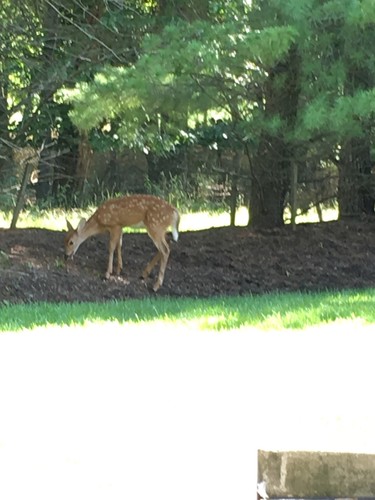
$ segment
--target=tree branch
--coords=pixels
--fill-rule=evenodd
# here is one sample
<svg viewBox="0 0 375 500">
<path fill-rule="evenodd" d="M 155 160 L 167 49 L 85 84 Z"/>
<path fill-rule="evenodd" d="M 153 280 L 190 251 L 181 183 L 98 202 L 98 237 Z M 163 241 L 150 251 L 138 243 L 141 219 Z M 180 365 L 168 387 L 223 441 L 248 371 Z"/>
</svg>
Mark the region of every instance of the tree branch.
<svg viewBox="0 0 375 500">
<path fill-rule="evenodd" d="M 77 29 L 82 32 L 85 36 L 91 40 L 94 40 L 112 54 L 119 62 L 123 63 L 123 60 L 116 53 L 116 52 L 107 45 L 104 42 L 88 32 L 84 29 L 78 24 L 76 23 L 71 19 L 63 14 L 53 3 L 48 0 L 46 0 L 46 3 L 54 10 L 66 21 L 72 25 Z"/>
</svg>

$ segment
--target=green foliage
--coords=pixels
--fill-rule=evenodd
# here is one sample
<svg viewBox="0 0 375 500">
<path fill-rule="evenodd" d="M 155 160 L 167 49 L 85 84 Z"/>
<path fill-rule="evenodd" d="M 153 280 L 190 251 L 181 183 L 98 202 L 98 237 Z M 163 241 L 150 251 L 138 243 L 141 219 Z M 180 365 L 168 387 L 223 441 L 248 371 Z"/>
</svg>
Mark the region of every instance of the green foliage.
<svg viewBox="0 0 375 500">
<path fill-rule="evenodd" d="M 273 27 L 265 29 L 261 32 L 249 30 L 243 21 L 229 21 L 218 25 L 203 21 L 191 23 L 179 21 L 166 26 L 162 33 L 146 36 L 143 43 L 142 56 L 132 68 L 106 68 L 97 76 L 92 84 L 81 84 L 73 98 L 74 110 L 71 114 L 73 120 L 79 128 L 88 129 L 98 126 L 106 120 L 118 119 L 122 124 L 118 131 L 125 144 L 134 147 L 154 147 L 161 139 L 166 150 L 170 148 L 182 130 L 186 131 L 189 123 L 189 117 L 212 110 L 225 111 L 229 117 L 237 121 L 239 116 L 251 116 L 255 104 L 245 89 L 253 80 L 266 77 L 261 68 L 270 65 L 285 54 L 297 36 L 295 30 L 289 27 Z"/>
<path fill-rule="evenodd" d="M 298 132 L 302 134 L 305 132 L 307 136 L 311 133 L 324 131 L 328 134 L 333 134 L 336 141 L 346 140 L 349 137 L 359 137 L 363 135 L 365 129 L 373 120 L 375 109 L 375 88 L 367 91 L 360 90 L 352 96 L 340 96 L 333 100 L 330 100 L 327 94 L 320 95 L 313 101 L 307 105 L 302 116 L 303 121 L 301 130 Z"/>
<path fill-rule="evenodd" d="M 301 166 L 312 150 L 321 152 L 320 162 L 337 154 L 339 144 L 349 144 L 353 138 L 363 138 L 373 152 L 375 57 L 373 49 L 375 13 L 373 0 L 261 0 L 248 1 L 232 0 L 159 2 L 132 0 L 121 2 L 80 3 L 71 0 L 61 3 L 36 1 L 14 2 L 6 0 L 0 6 L 0 45 L 3 57 L 0 63 L 1 108 L 5 111 L 0 117 L 0 134 L 17 144 L 55 142 L 57 149 L 69 149 L 75 162 L 78 150 L 79 130 L 90 130 L 90 142 L 97 151 L 126 146 L 160 155 L 198 144 L 236 151 L 245 149 L 253 162 L 261 156 L 265 172 L 276 178 L 280 165 L 284 166 L 282 192 L 288 191 L 288 162 L 297 160 Z M 259 190 L 269 189 L 257 172 Z M 352 163 L 361 164 L 364 159 L 354 158 Z M 2 176 L 2 188 L 9 189 Z M 214 116 L 216 124 L 209 122 Z"/>
<path fill-rule="evenodd" d="M 141 57 L 129 68 L 106 68 L 96 78 L 94 83 L 79 87 L 74 99 L 73 121 L 82 129 L 101 126 L 105 122 L 116 122 L 116 140 L 122 144 L 159 153 L 172 150 L 182 144 L 201 144 L 233 150 L 246 148 L 251 155 L 256 154 L 262 136 L 275 139 L 277 145 L 284 144 L 291 158 L 296 155 L 301 162 L 301 150 L 308 157 L 310 153 L 304 145 L 325 134 L 324 159 L 332 156 L 339 142 L 364 135 L 371 125 L 373 110 L 372 82 L 374 75 L 373 55 L 368 49 L 374 41 L 372 31 L 367 29 L 371 22 L 363 19 L 363 2 L 303 0 L 270 0 L 260 2 L 254 1 L 251 7 L 241 10 L 238 3 L 212 4 L 211 18 L 191 22 L 173 20 L 159 32 L 147 34 L 143 39 Z M 366 68 L 367 86 L 347 85 L 354 66 Z M 206 117 L 215 112 L 224 114 L 223 125 L 209 123 Z M 289 102 L 293 95 L 295 109 L 295 119 L 291 118 Z M 279 97 L 274 103 L 269 100 L 270 95 Z M 297 66 L 292 69 L 285 68 L 295 61 Z M 293 49 L 295 59 L 289 57 Z M 290 93 L 290 85 L 296 89 Z M 231 7 L 237 10 L 234 16 Z"/>
<path fill-rule="evenodd" d="M 16 202 L 17 197 L 17 193 L 19 186 L 19 181 L 14 175 L 7 177 L 6 181 L 2 182 L 2 188 L 0 192 L 0 206 L 3 211 L 14 209 Z"/>
</svg>

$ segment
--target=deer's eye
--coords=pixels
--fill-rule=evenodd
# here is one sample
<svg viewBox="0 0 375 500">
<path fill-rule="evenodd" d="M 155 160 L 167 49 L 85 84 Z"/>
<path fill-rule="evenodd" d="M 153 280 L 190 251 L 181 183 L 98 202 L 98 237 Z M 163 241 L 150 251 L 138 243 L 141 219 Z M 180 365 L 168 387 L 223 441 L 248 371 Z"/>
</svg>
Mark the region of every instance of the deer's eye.
<svg viewBox="0 0 375 500">
<path fill-rule="evenodd" d="M 70 241 L 69 244 L 71 247 L 73 245 L 73 241 Z"/>
</svg>

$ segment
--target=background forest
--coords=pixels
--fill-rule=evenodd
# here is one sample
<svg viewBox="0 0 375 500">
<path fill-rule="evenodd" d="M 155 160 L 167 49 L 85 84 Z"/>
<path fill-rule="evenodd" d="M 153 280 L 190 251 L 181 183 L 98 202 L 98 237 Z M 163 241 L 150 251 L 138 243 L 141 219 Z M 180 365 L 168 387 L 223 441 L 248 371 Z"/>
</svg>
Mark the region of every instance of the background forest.
<svg viewBox="0 0 375 500">
<path fill-rule="evenodd" d="M 374 214 L 375 187 L 373 174 L 375 109 L 375 0 L 63 0 L 2 0 L 0 7 L 0 207 L 13 209 L 22 186 L 30 203 L 42 206 L 81 206 L 118 193 L 149 192 L 162 195 L 177 204 L 210 203 L 227 204 L 233 214 L 239 202 L 250 208 L 249 224 L 254 228 L 275 228 L 283 225 L 285 207 L 303 210 L 313 206 L 337 205 L 340 218 Z"/>
</svg>

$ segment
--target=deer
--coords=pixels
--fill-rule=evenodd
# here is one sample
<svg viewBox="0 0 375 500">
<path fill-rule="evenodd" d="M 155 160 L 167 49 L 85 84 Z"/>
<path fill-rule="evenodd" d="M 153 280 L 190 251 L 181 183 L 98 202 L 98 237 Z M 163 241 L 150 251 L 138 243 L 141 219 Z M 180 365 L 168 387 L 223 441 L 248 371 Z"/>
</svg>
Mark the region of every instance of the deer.
<svg viewBox="0 0 375 500">
<path fill-rule="evenodd" d="M 89 219 L 81 219 L 75 230 L 67 219 L 66 221 L 68 230 L 64 240 L 65 260 L 72 259 L 83 242 L 90 237 L 103 233 L 109 232 L 109 257 L 105 278 L 109 279 L 113 272 L 113 262 L 115 249 L 117 257 L 116 275 L 120 274 L 123 268 L 122 255 L 122 231 L 124 227 L 145 227 L 149 236 L 157 249 L 157 253 L 145 267 L 141 276 L 145 281 L 155 266 L 160 263 L 159 272 L 153 287 L 155 293 L 162 285 L 170 251 L 166 238 L 167 231 L 171 227 L 173 239 L 177 242 L 179 235 L 179 229 L 180 215 L 176 208 L 161 198 L 151 195 L 142 195 L 138 194 L 109 199 L 99 206 Z"/>
</svg>

